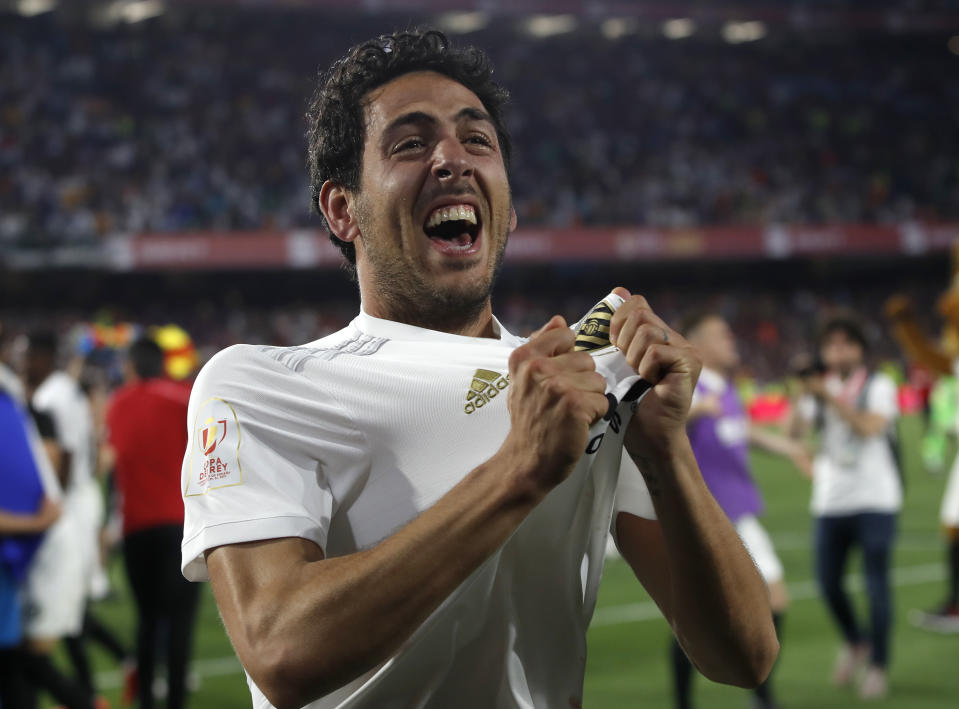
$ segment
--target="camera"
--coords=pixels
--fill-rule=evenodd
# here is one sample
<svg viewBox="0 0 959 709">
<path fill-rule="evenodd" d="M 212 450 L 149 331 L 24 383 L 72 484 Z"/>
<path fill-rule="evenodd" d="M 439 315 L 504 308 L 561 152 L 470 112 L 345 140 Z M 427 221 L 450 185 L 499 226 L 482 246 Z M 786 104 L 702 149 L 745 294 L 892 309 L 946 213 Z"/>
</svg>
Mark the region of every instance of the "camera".
<svg viewBox="0 0 959 709">
<path fill-rule="evenodd" d="M 814 357 L 804 356 L 797 359 L 794 363 L 792 369 L 793 375 L 801 379 L 826 375 L 827 369 L 825 364 L 819 356 Z"/>
</svg>

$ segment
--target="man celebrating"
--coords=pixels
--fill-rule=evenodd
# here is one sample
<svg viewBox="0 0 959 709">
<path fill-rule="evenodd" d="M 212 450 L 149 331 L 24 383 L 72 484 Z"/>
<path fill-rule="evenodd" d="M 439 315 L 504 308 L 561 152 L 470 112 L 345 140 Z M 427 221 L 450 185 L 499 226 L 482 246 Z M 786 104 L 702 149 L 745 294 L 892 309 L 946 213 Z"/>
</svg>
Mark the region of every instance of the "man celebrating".
<svg viewBox="0 0 959 709">
<path fill-rule="evenodd" d="M 789 459 L 804 475 L 811 476 L 811 461 L 804 445 L 790 438 L 752 424 L 733 380 L 741 362 L 733 330 L 720 314 L 708 311 L 700 311 L 685 317 L 682 330 L 689 342 L 696 347 L 703 365 L 693 396 L 689 412 L 687 430 L 692 448 L 708 488 L 735 527 L 768 587 L 774 624 L 779 631 L 789 602 L 783 566 L 765 529 L 759 519 L 763 509 L 762 497 L 752 475 L 748 449 L 752 446 Z M 692 667 L 681 647 L 675 642 L 671 649 L 677 709 L 689 709 L 692 705 Z M 756 709 L 776 709 L 770 677 L 756 689 L 752 706 Z"/>
<path fill-rule="evenodd" d="M 582 700 L 586 629 L 595 603 L 607 531 L 612 525 L 622 553 L 663 611 L 690 657 L 708 677 L 750 687 L 764 680 L 778 652 L 766 590 L 734 530 L 706 489 L 685 435 L 686 414 L 700 365 L 688 343 L 658 318 L 643 299 L 619 288 L 593 310 L 576 335 L 556 316 L 526 342 L 508 333 L 492 315 L 490 294 L 509 234 L 515 227 L 507 176 L 510 148 L 501 113 L 506 94 L 491 81 L 492 66 L 481 51 L 456 49 L 438 32 L 411 32 L 379 38 L 356 47 L 333 67 L 310 108 L 310 157 L 313 195 L 335 241 L 355 267 L 363 306 L 355 321 L 338 333 L 298 348 L 235 346 L 214 357 L 195 382 L 190 408 L 190 441 L 182 470 L 186 514 L 182 568 L 189 579 L 209 578 L 228 632 L 248 675 L 256 707 L 580 707 Z M 652 385 L 637 407 L 630 400 L 640 377 Z"/>
</svg>

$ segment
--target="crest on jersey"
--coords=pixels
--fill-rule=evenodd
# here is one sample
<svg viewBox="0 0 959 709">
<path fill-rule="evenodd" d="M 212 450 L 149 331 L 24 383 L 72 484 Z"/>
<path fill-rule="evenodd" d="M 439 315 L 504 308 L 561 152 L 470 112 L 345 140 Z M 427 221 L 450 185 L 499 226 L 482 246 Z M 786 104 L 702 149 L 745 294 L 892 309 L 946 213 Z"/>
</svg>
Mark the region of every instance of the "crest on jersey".
<svg viewBox="0 0 959 709">
<path fill-rule="evenodd" d="M 604 299 L 594 306 L 576 328 L 574 350 L 579 351 L 589 351 L 603 348 L 610 345 L 610 323 L 615 309 Z"/>
<path fill-rule="evenodd" d="M 190 437 L 189 456 L 189 474 L 184 491 L 184 497 L 203 495 L 212 490 L 242 484 L 242 470 L 240 459 L 241 428 L 233 407 L 225 399 L 213 398 L 201 405 L 195 417 Z"/>
<path fill-rule="evenodd" d="M 488 403 L 509 385 L 509 376 L 488 369 L 476 369 L 466 395 L 466 402 L 464 408 L 465 414 L 471 414 Z"/>
<path fill-rule="evenodd" d="M 205 423 L 207 424 L 201 429 L 199 438 L 204 455 L 209 455 L 214 452 L 218 444 L 224 440 L 227 432 L 227 419 L 222 419 L 216 420 L 209 418 Z"/>
</svg>

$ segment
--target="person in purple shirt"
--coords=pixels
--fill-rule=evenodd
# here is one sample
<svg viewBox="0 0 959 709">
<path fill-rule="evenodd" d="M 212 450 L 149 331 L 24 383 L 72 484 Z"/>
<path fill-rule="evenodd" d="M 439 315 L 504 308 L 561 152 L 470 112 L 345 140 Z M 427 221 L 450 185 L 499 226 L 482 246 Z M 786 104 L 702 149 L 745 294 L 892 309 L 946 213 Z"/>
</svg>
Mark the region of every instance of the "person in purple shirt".
<svg viewBox="0 0 959 709">
<path fill-rule="evenodd" d="M 765 530 L 758 520 L 763 511 L 763 500 L 750 472 L 749 447 L 754 445 L 792 460 L 804 475 L 811 478 L 811 459 L 804 446 L 787 437 L 752 425 L 732 379 L 741 361 L 733 333 L 726 321 L 716 313 L 702 312 L 685 318 L 682 333 L 699 351 L 703 364 L 688 417 L 687 433 L 707 487 L 735 527 L 768 586 L 775 625 L 779 633 L 788 601 L 782 565 Z M 675 639 L 671 651 L 676 704 L 677 709 L 690 709 L 693 667 Z M 754 691 L 753 709 L 772 709 L 778 706 L 773 697 L 770 678 Z"/>
</svg>

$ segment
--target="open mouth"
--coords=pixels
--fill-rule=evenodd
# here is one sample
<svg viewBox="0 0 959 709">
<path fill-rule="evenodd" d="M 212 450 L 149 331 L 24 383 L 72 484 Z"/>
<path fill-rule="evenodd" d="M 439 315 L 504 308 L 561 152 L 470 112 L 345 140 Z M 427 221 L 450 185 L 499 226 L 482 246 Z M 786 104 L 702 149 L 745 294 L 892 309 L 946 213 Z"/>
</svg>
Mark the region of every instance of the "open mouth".
<svg viewBox="0 0 959 709">
<path fill-rule="evenodd" d="M 431 212 L 424 225 L 424 231 L 436 249 L 446 254 L 463 255 L 474 253 L 477 249 L 477 243 L 481 228 L 479 217 L 474 207 L 467 204 L 441 206 Z"/>
</svg>

